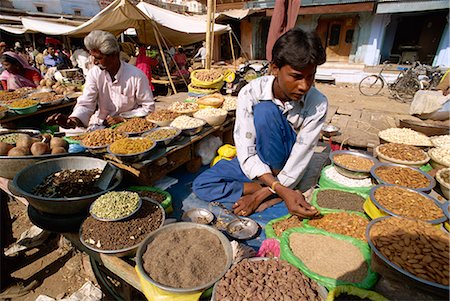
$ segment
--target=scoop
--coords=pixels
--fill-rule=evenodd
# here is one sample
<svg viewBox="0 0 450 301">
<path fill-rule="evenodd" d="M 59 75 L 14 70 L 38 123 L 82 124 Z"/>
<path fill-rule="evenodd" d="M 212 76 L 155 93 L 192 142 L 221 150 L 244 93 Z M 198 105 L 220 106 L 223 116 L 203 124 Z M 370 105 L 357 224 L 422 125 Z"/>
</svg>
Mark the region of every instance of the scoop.
<svg viewBox="0 0 450 301">
<path fill-rule="evenodd" d="M 105 166 L 100 176 L 95 185 L 102 190 L 102 191 L 107 190 L 119 169 L 112 164 L 108 162 Z"/>
</svg>

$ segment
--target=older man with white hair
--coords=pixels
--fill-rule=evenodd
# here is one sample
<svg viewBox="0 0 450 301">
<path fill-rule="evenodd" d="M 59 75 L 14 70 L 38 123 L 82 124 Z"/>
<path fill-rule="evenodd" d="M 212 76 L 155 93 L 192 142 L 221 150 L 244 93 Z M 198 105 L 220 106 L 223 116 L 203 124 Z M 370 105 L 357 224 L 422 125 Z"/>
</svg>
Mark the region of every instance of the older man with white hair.
<svg viewBox="0 0 450 301">
<path fill-rule="evenodd" d="M 88 73 L 84 87 L 83 94 L 78 98 L 77 103 L 71 115 L 67 116 L 60 113 L 54 114 L 47 119 L 47 123 L 59 125 L 64 128 L 87 127 L 101 125 L 110 126 L 122 122 L 123 118 L 119 116 L 120 113 L 132 111 L 145 114 L 153 111 L 155 107 L 151 90 L 149 88 L 149 83 L 147 78 L 142 71 L 131 65 L 120 60 L 120 47 L 114 35 L 105 31 L 95 30 L 85 37 L 84 42 L 89 54 L 94 57 L 94 66 Z"/>
</svg>

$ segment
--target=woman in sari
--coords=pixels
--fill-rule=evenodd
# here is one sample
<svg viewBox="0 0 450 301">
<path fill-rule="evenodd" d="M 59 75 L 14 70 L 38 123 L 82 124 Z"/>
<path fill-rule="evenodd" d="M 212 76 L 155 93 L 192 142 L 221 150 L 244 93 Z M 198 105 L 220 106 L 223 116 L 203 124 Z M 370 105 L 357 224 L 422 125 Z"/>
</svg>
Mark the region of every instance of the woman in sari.
<svg viewBox="0 0 450 301">
<path fill-rule="evenodd" d="M 158 63 L 156 59 L 149 57 L 146 54 L 146 48 L 145 46 L 141 46 L 139 50 L 139 53 L 136 59 L 136 67 L 140 69 L 146 76 L 148 79 L 151 90 L 154 91 L 154 87 L 152 84 L 152 68 L 156 67 Z"/>
<path fill-rule="evenodd" d="M 0 76 L 0 80 L 4 90 L 15 90 L 19 88 L 26 87 L 30 87 L 34 88 L 39 85 L 39 83 L 42 77 L 38 70 L 32 66 L 16 53 L 8 51 L 3 53 L 0 57 L 0 61 L 3 66 L 4 70 Z"/>
</svg>

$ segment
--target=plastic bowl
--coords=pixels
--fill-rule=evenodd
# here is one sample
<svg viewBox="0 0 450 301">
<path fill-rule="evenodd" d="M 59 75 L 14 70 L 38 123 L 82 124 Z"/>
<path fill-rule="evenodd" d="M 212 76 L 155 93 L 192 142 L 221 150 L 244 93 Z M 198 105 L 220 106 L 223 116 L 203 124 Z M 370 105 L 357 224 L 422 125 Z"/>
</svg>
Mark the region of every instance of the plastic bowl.
<svg viewBox="0 0 450 301">
<path fill-rule="evenodd" d="M 107 150 L 108 153 L 114 156 L 118 159 L 123 162 L 130 163 L 141 161 L 146 157 L 151 154 L 152 150 L 154 149 L 156 145 L 156 141 L 151 141 L 153 142 L 151 146 L 146 150 L 142 152 L 130 154 L 119 154 L 113 153 L 110 148 L 111 146 L 112 145 L 108 145 Z M 132 138 L 128 138 L 131 139 L 144 139 L 141 137 L 134 137 Z"/>
<path fill-rule="evenodd" d="M 381 184 L 383 185 L 378 185 L 373 187 L 370 192 L 370 198 L 377 208 L 391 216 L 400 217 L 408 219 L 414 219 L 412 218 L 406 217 L 399 214 L 397 214 L 391 211 L 379 203 L 375 197 L 375 194 L 376 190 L 382 187 L 398 187 L 398 186 L 390 184 Z M 419 192 L 413 189 L 404 187 L 401 187 L 401 188 L 418 194 L 428 199 L 433 201 L 438 208 L 442 209 L 441 204 L 441 203 L 427 194 L 423 193 L 424 192 Z M 422 220 L 426 222 L 427 222 L 431 224 L 438 224 L 442 223 L 447 219 L 444 214 L 441 218 L 432 220 Z"/>
<path fill-rule="evenodd" d="M 372 168 L 370 172 L 373 178 L 375 178 L 378 183 L 381 184 L 392 184 L 382 180 L 381 178 L 376 175 L 376 170 L 381 167 L 386 166 L 400 167 L 407 168 L 417 171 L 428 179 L 430 183 L 427 187 L 421 188 L 410 188 L 416 191 L 426 192 L 429 191 L 434 188 L 434 187 L 436 183 L 433 177 L 432 177 L 427 173 L 422 171 L 422 170 L 409 166 L 399 164 L 387 163 L 377 163 Z M 399 186 L 401 185 L 396 185 Z M 408 188 L 410 187 L 405 187 Z"/>
<path fill-rule="evenodd" d="M 146 137 L 150 135 L 152 133 L 156 131 L 167 129 L 171 129 L 176 130 L 176 134 L 172 136 L 164 139 L 153 140 L 157 143 L 160 143 L 165 145 L 169 145 L 173 140 L 181 134 L 182 130 L 179 129 L 174 127 L 166 126 L 167 127 L 162 127 L 156 128 L 142 135 L 142 137 Z"/>
<path fill-rule="evenodd" d="M 330 159 L 333 163 L 337 171 L 344 176 L 351 178 L 357 179 L 361 179 L 368 178 L 370 175 L 370 170 L 364 170 L 352 169 L 335 162 L 334 158 L 338 155 L 350 155 L 368 159 L 374 163 L 374 165 L 378 162 L 374 157 L 361 153 L 355 151 L 341 150 L 339 151 L 335 151 L 330 153 L 329 157 Z"/>
<path fill-rule="evenodd" d="M 445 169 L 440 169 L 436 174 L 436 179 L 437 181 L 440 185 L 441 190 L 447 200 L 449 200 L 450 198 L 450 184 L 445 182 L 442 178 L 442 176 L 441 176 L 444 171 L 449 171 L 450 169 L 450 168 L 443 168 Z"/>
<path fill-rule="evenodd" d="M 37 103 L 34 105 L 22 108 L 17 108 L 9 107 L 12 111 L 18 114 L 23 115 L 33 113 L 37 111 L 39 103 Z"/>
<path fill-rule="evenodd" d="M 223 109 L 216 109 L 221 111 L 222 114 L 218 116 L 202 116 L 202 110 L 200 110 L 193 114 L 193 117 L 196 118 L 201 119 L 208 123 L 208 124 L 212 126 L 216 126 L 220 125 L 224 123 L 227 117 L 228 113 L 229 112 Z"/>
</svg>

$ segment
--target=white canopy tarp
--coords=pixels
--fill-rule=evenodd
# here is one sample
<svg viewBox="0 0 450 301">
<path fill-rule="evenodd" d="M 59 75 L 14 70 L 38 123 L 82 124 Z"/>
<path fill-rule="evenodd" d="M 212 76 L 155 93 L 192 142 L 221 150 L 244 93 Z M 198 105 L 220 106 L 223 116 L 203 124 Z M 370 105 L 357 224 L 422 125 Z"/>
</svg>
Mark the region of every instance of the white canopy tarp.
<svg viewBox="0 0 450 301">
<path fill-rule="evenodd" d="M 8 24 L 10 25 L 0 25 L 0 29 L 9 33 L 19 35 L 27 33 L 35 33 L 35 31 L 30 30 L 26 28 L 21 25 L 14 25 Z"/>
<path fill-rule="evenodd" d="M 62 33 L 71 31 L 78 27 L 75 26 L 62 24 L 55 21 L 50 21 L 38 19 L 27 17 L 22 17 L 22 23 L 24 28 L 29 31 L 36 32 L 40 32 L 49 35 L 61 35 Z"/>
</svg>

